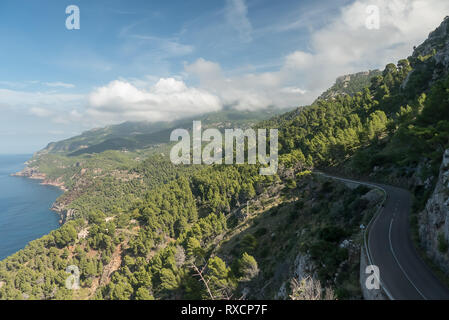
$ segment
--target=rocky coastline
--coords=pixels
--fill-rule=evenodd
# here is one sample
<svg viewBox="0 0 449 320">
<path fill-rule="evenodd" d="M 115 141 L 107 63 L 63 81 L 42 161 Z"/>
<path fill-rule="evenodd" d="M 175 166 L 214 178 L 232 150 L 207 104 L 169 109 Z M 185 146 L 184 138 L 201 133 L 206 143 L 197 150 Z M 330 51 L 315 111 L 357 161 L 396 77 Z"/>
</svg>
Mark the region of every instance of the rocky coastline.
<svg viewBox="0 0 449 320">
<path fill-rule="evenodd" d="M 58 188 L 65 193 L 65 192 L 69 191 L 68 190 L 61 178 L 53 179 L 47 178 L 46 174 L 39 172 L 38 168 L 32 167 L 27 166 L 22 170 L 16 173 L 11 174 L 11 176 L 22 177 L 35 180 L 41 180 L 40 185 L 46 185 L 53 186 Z M 71 214 L 70 209 L 66 209 L 65 204 L 61 203 L 57 200 L 52 204 L 51 210 L 54 211 L 60 215 L 59 223 L 62 225 L 67 221 L 67 217 Z"/>
<path fill-rule="evenodd" d="M 23 170 L 16 173 L 11 174 L 11 176 L 24 177 L 31 179 L 37 180 L 41 180 L 41 184 L 43 185 L 47 185 L 54 186 L 58 188 L 64 192 L 68 191 L 64 184 L 60 178 L 55 179 L 51 179 L 46 176 L 46 174 L 39 172 L 36 168 L 28 167 L 27 167 L 23 169 Z"/>
</svg>

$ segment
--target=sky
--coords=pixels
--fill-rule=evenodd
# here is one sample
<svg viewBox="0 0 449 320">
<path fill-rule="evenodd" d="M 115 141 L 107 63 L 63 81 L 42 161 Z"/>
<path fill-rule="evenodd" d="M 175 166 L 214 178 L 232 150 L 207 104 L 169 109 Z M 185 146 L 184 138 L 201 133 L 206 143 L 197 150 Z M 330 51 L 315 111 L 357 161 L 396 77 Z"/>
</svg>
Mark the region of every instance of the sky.
<svg viewBox="0 0 449 320">
<path fill-rule="evenodd" d="M 47 143 L 70 137 L 92 128 L 129 121 L 163 121 L 195 116 L 229 107 L 241 110 L 255 110 L 271 107 L 285 109 L 309 104 L 341 75 L 367 70 L 382 69 L 387 63 L 394 62 L 411 55 L 413 46 L 418 45 L 449 15 L 449 0 L 285 0 L 281 1 L 263 0 L 125 0 L 0 0 L 0 153 L 31 153 L 43 148 Z M 71 18 L 65 9 L 72 4 L 79 8 L 80 28 L 68 30 L 66 20 Z"/>
</svg>

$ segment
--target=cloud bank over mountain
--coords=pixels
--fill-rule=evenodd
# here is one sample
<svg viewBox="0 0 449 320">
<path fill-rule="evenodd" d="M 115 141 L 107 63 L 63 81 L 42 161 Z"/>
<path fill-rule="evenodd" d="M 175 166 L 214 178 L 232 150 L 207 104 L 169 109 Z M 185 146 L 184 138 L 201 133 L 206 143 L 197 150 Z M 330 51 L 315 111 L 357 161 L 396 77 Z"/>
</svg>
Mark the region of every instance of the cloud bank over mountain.
<svg viewBox="0 0 449 320">
<path fill-rule="evenodd" d="M 184 82 L 173 78 L 161 78 L 156 84 L 148 89 L 139 89 L 131 83 L 117 80 L 111 82 L 106 86 L 95 89 L 88 97 L 89 105 L 86 111 L 86 114 L 96 119 L 101 119 L 106 122 L 118 122 L 123 121 L 123 119 L 136 121 L 141 120 L 151 121 L 172 120 L 178 119 L 184 117 L 197 115 L 208 112 L 219 111 L 222 106 L 219 99 L 214 95 L 204 90 L 192 87 L 188 87 Z"/>
</svg>

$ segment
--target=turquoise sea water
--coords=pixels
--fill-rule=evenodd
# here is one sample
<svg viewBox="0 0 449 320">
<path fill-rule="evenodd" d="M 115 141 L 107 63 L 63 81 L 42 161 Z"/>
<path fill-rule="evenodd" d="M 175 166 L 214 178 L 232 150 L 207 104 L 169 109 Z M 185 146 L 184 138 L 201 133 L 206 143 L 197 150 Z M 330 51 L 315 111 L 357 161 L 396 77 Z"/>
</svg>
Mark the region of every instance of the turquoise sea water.
<svg viewBox="0 0 449 320">
<path fill-rule="evenodd" d="M 29 155 L 0 155 L 0 260 L 1 260 L 25 247 L 27 243 L 40 237 L 59 227 L 59 215 L 50 210 L 52 203 L 63 193 L 57 187 L 40 185 L 40 181 L 19 177 L 12 177 L 10 174 L 21 170 L 24 166 L 24 162 L 32 157 Z"/>
</svg>

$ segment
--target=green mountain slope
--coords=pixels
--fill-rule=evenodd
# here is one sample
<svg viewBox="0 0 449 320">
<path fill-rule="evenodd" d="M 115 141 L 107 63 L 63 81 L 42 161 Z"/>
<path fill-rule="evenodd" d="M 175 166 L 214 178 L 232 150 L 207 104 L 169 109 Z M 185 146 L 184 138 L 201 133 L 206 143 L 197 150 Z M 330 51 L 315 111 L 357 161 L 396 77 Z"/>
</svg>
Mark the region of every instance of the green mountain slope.
<svg viewBox="0 0 449 320">
<path fill-rule="evenodd" d="M 47 236 L 32 242 L 24 249 L 0 263 L 0 299 L 222 299 L 240 297 L 252 299 L 287 299 L 298 282 L 309 277 L 319 282 L 319 290 L 325 290 L 338 299 L 361 299 L 358 275 L 362 236 L 360 225 L 369 222 L 382 196 L 364 187 L 357 188 L 314 175 L 310 171 L 317 168 L 406 185 L 415 193 L 415 214 L 422 207 L 433 188 L 419 183 L 417 178 L 434 177 L 445 149 L 449 147 L 449 18 L 409 57 L 389 65 L 359 92 L 338 94 L 331 99 L 319 99 L 312 105 L 257 123 L 257 127 L 280 129 L 280 168 L 275 176 L 260 176 L 256 165 L 173 166 L 167 159 L 163 149 L 155 149 L 152 154 L 137 150 L 130 152 L 110 150 L 97 154 L 82 154 L 70 157 L 52 154 L 36 157 L 30 164 L 53 179 L 67 181 L 68 190 L 63 196 L 64 225 Z M 77 266 L 80 271 L 80 290 L 70 290 L 65 287 L 67 265 Z M 210 124 L 228 126 L 227 119 L 208 119 Z M 199 269 L 204 280 L 198 278 Z"/>
<path fill-rule="evenodd" d="M 80 135 L 62 141 L 49 143 L 46 148 L 38 152 L 38 154 L 57 153 L 65 154 L 78 151 L 78 150 L 99 144 L 109 139 L 124 137 L 139 134 L 147 134 L 160 131 L 171 126 L 172 124 L 168 122 L 167 123 L 159 122 L 155 123 L 145 122 L 127 122 L 122 124 L 109 126 L 104 128 L 93 129 L 85 132 Z"/>
<path fill-rule="evenodd" d="M 245 111 L 227 110 L 219 112 L 202 115 L 194 118 L 168 122 L 128 122 L 103 128 L 99 128 L 87 131 L 80 135 L 72 138 L 57 142 L 51 143 L 45 148 L 37 153 L 37 155 L 49 154 L 60 154 L 74 156 L 91 153 L 100 153 L 109 150 L 126 150 L 131 151 L 148 148 L 159 144 L 168 143 L 171 132 L 177 128 L 190 128 L 193 120 L 201 121 L 205 126 L 218 127 L 247 127 L 253 125 L 257 122 L 271 117 L 282 111 L 275 109 L 265 109 L 267 110 L 249 111 Z"/>
</svg>

